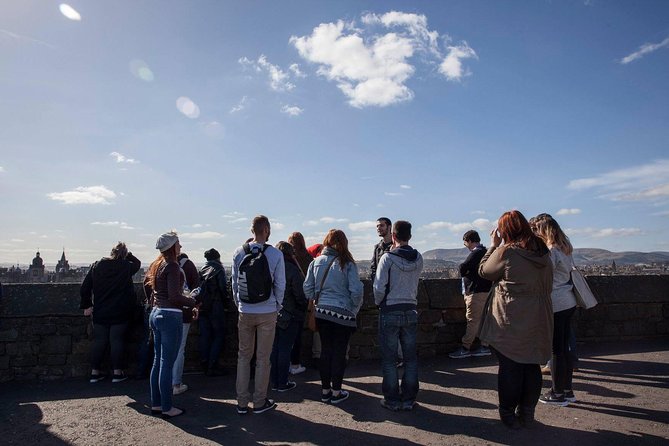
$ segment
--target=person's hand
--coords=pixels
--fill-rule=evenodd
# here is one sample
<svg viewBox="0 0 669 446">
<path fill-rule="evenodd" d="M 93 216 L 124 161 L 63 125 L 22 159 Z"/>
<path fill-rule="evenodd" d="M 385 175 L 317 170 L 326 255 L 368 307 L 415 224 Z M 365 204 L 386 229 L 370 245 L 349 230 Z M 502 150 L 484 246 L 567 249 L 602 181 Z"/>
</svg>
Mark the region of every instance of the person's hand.
<svg viewBox="0 0 669 446">
<path fill-rule="evenodd" d="M 193 320 L 197 320 L 199 316 L 199 309 L 198 307 L 194 307 L 192 310 Z"/>
<path fill-rule="evenodd" d="M 491 232 L 490 234 L 491 238 L 490 245 L 492 247 L 499 247 L 502 241 L 502 239 L 498 232 L 498 228 L 494 228 Z"/>
<path fill-rule="evenodd" d="M 93 312 L 93 307 L 89 307 L 89 308 L 84 309 L 84 316 L 92 316 Z"/>
</svg>

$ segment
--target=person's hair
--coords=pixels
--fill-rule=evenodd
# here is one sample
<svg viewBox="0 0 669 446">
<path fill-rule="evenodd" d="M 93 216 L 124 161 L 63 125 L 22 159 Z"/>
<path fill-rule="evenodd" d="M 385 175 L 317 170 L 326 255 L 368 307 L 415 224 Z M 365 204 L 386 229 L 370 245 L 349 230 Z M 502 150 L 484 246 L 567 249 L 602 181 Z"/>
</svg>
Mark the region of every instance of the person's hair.
<svg viewBox="0 0 669 446">
<path fill-rule="evenodd" d="M 255 217 L 254 216 L 251 227 L 251 231 L 254 235 L 255 234 L 262 229 L 266 228 L 270 228 L 270 223 L 268 217 L 267 217 L 263 215 L 259 215 Z"/>
<path fill-rule="evenodd" d="M 178 261 L 180 261 L 184 259 L 188 259 L 188 257 L 186 253 L 180 253 L 177 258 Z"/>
<path fill-rule="evenodd" d="M 567 235 L 563 231 L 557 221 L 552 218 L 546 218 L 542 219 L 538 219 L 535 223 L 536 227 L 536 234 L 545 242 L 548 247 L 555 247 L 567 255 L 571 255 L 573 251 L 573 247 Z"/>
<path fill-rule="evenodd" d="M 348 248 L 348 240 L 344 232 L 338 229 L 331 229 L 326 235 L 323 241 L 323 247 L 329 247 L 337 251 L 342 272 L 348 263 L 355 263 L 353 257 Z"/>
<path fill-rule="evenodd" d="M 470 231 L 465 232 L 463 236 L 463 241 L 467 242 L 471 242 L 480 243 L 481 240 L 479 235 L 477 231 L 473 230 L 468 230 Z"/>
<path fill-rule="evenodd" d="M 294 232 L 289 235 L 288 239 L 288 243 L 290 243 L 295 250 L 295 254 L 299 254 L 303 256 L 308 256 L 309 254 L 306 248 L 306 244 L 303 235 L 299 232 Z"/>
<path fill-rule="evenodd" d="M 524 249 L 532 251 L 539 251 L 545 248 L 545 243 L 532 232 L 528 222 L 522 213 L 516 210 L 512 210 L 504 213 L 498 220 L 498 230 L 505 244 L 518 246 Z"/>
<path fill-rule="evenodd" d="M 283 255 L 285 261 L 298 265 L 297 261 L 295 257 L 295 251 L 293 247 L 289 242 L 283 241 L 279 241 L 275 246 Z"/>
<path fill-rule="evenodd" d="M 401 220 L 397 220 L 394 224 L 392 228 L 392 233 L 396 239 L 402 242 L 408 242 L 412 236 L 411 232 L 412 226 L 410 222 Z"/>
<path fill-rule="evenodd" d="M 110 258 L 115 260 L 124 259 L 125 259 L 128 253 L 128 250 L 125 243 L 120 241 L 111 249 Z"/>
<path fill-rule="evenodd" d="M 387 226 L 391 227 L 392 225 L 392 223 L 390 219 L 386 217 L 381 217 L 377 219 L 377 222 L 384 222 Z"/>
<path fill-rule="evenodd" d="M 156 259 L 152 262 L 146 274 L 146 278 L 148 278 L 148 282 L 151 288 L 155 290 L 155 282 L 158 271 L 164 263 L 177 262 L 176 247 L 179 243 L 178 239 L 175 244 L 167 250 L 160 253 Z"/>
</svg>

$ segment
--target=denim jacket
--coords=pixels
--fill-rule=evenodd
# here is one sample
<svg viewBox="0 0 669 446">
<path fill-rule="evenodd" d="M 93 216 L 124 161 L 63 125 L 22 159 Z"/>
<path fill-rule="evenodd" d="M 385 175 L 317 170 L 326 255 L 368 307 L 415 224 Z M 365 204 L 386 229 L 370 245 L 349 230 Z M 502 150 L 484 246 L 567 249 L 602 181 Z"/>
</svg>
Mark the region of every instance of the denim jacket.
<svg viewBox="0 0 669 446">
<path fill-rule="evenodd" d="M 335 259 L 331 266 L 321 292 L 318 305 L 343 309 L 355 315 L 361 308 L 363 300 L 363 285 L 358 276 L 358 270 L 355 263 L 348 263 L 342 272 L 338 259 Z M 316 295 L 320 288 L 325 269 L 338 253 L 333 249 L 327 246 L 323 251 L 321 256 L 317 257 L 309 266 L 303 287 L 306 297 L 311 300 L 315 299 Z"/>
</svg>

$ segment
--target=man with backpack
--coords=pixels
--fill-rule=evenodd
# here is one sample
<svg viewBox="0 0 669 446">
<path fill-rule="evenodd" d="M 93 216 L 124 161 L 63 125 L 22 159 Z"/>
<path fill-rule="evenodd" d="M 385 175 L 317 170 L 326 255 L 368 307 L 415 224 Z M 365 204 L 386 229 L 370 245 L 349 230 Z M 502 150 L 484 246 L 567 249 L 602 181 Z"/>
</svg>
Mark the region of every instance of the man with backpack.
<svg viewBox="0 0 669 446">
<path fill-rule="evenodd" d="M 277 313 L 282 304 L 286 282 L 285 277 L 285 266 L 282 252 L 267 243 L 270 235 L 270 221 L 265 215 L 254 217 L 251 228 L 253 239 L 236 250 L 233 256 L 232 283 L 233 297 L 239 311 L 238 328 L 239 345 L 236 388 L 238 405 L 236 410 L 240 415 L 248 413 L 251 400 L 254 414 L 263 413 L 276 407 L 275 401 L 267 398 L 270 369 L 270 358 L 275 332 Z M 249 392 L 250 370 L 250 362 L 257 342 L 254 387 L 253 395 Z"/>
<path fill-rule="evenodd" d="M 423 259 L 420 253 L 409 245 L 412 225 L 407 221 L 396 221 L 392 228 L 393 248 L 380 258 L 373 286 L 375 302 L 379 307 L 379 342 L 382 359 L 382 390 L 384 397 L 381 401 L 382 406 L 393 411 L 403 410 L 408 411 L 413 410 L 419 388 L 417 365 L 417 292 L 419 277 L 423 267 Z M 397 366 L 396 368 L 398 345 L 400 345 L 404 356 L 404 372 L 400 388 Z"/>
<path fill-rule="evenodd" d="M 204 256 L 207 261 L 204 267 L 199 271 L 200 283 L 200 296 L 202 303 L 200 307 L 199 324 L 200 333 L 199 340 L 200 357 L 201 365 L 206 376 L 222 376 L 226 372 L 219 367 L 218 361 L 224 343 L 225 305 L 228 299 L 227 281 L 224 268 L 221 262 L 219 253 L 216 249 L 212 248 L 204 252 Z"/>
</svg>

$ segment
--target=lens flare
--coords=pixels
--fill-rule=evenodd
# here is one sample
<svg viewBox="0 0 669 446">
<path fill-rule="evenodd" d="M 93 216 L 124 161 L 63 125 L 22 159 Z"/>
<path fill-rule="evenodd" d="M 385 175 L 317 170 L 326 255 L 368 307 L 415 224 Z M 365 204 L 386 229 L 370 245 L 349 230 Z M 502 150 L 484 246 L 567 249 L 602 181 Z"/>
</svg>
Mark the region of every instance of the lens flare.
<svg viewBox="0 0 669 446">
<path fill-rule="evenodd" d="M 81 15 L 73 8 L 70 5 L 63 3 L 59 5 L 60 12 L 67 18 L 74 21 L 80 21 L 81 19 Z"/>
<path fill-rule="evenodd" d="M 145 62 L 136 58 L 129 63 L 129 67 L 132 74 L 139 79 L 148 82 L 152 82 L 154 79 L 154 74 Z"/>
<path fill-rule="evenodd" d="M 176 102 L 176 106 L 178 110 L 186 116 L 191 119 L 195 119 L 199 117 L 200 113 L 199 107 L 188 97 L 179 97 Z"/>
</svg>

